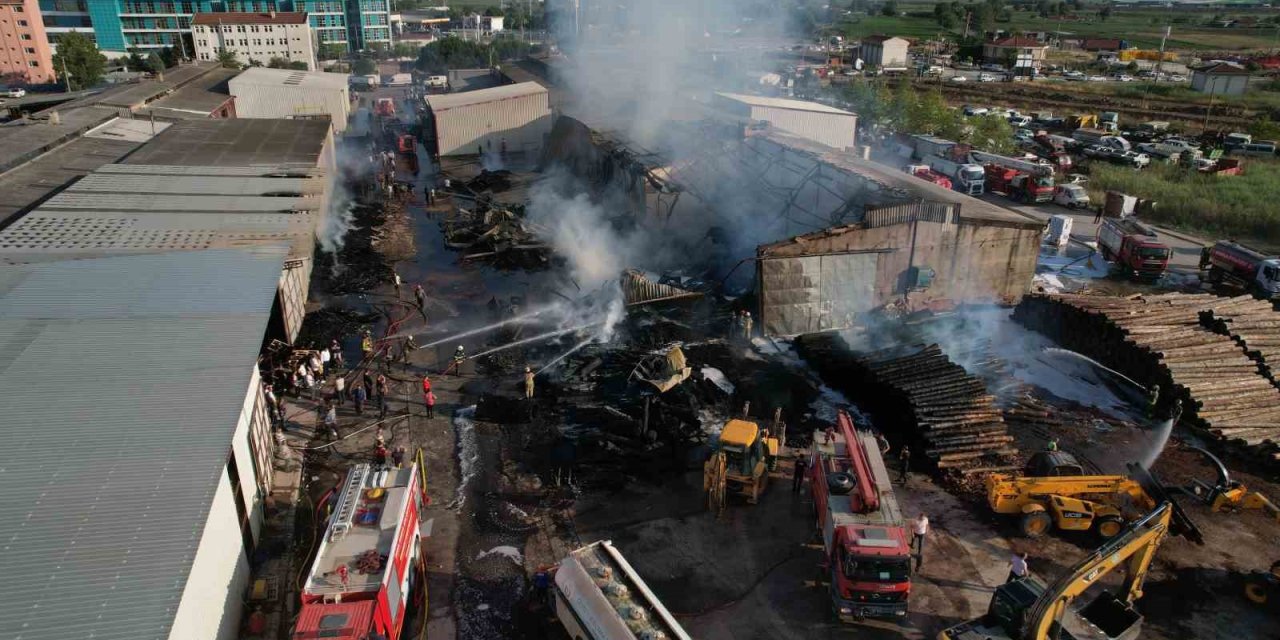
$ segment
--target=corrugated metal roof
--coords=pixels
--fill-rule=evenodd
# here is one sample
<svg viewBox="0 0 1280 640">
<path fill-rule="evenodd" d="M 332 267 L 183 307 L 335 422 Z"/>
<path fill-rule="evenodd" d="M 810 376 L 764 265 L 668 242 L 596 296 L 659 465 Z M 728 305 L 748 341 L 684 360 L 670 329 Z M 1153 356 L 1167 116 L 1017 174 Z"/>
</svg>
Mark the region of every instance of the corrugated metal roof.
<svg viewBox="0 0 1280 640">
<path fill-rule="evenodd" d="M 273 86 L 286 85 L 313 87 L 327 87 L 339 90 L 348 88 L 349 74 L 308 71 L 273 69 L 263 67 L 250 67 L 228 82 L 234 95 L 236 85 L 269 85 Z"/>
<path fill-rule="evenodd" d="M 428 95 L 425 100 L 433 110 L 442 110 L 540 94 L 547 94 L 547 89 L 536 82 L 525 82 L 486 89 L 450 94 Z"/>
<path fill-rule="evenodd" d="M 127 254 L 249 246 L 265 243 L 289 243 L 292 247 L 290 257 L 308 258 L 312 254 L 314 242 L 313 222 L 308 215 L 265 213 L 212 213 L 57 211 L 37 209 L 0 231 L 0 264 L 14 264 Z"/>
<path fill-rule="evenodd" d="M 719 92 L 715 95 L 749 105 L 806 111 L 857 116 L 854 113 L 819 103 L 804 101 L 779 98 L 765 97 L 723 92 Z"/>
<path fill-rule="evenodd" d="M 324 185 L 321 181 L 302 178 L 277 178 L 222 176 L 169 176 L 114 174 L 89 174 L 67 189 L 72 192 L 90 192 L 152 194 L 274 196 L 281 194 L 307 195 L 323 193 Z"/>
<path fill-rule="evenodd" d="M 47 201 L 41 208 L 55 210 L 91 210 L 156 211 L 269 212 L 307 211 L 317 209 L 320 198 L 265 197 L 253 196 L 197 196 L 103 193 L 64 191 Z"/>
<path fill-rule="evenodd" d="M 168 638 L 247 393 L 279 279 L 285 247 L 262 247 L 250 250 L 203 251 L 64 262 L 0 269 L 0 380 L 11 392 L 0 395 L 0 413 L 11 426 L 0 470 L 0 569 L 7 578 L 0 587 L 0 627 L 7 637 L 25 640 L 147 640 Z"/>
<path fill-rule="evenodd" d="M 291 166 L 272 167 L 268 165 L 256 166 L 191 166 L 169 165 L 119 164 L 108 164 L 97 168 L 94 173 L 154 175 L 231 176 L 272 177 L 323 177 L 325 173 L 322 169 Z"/>
</svg>

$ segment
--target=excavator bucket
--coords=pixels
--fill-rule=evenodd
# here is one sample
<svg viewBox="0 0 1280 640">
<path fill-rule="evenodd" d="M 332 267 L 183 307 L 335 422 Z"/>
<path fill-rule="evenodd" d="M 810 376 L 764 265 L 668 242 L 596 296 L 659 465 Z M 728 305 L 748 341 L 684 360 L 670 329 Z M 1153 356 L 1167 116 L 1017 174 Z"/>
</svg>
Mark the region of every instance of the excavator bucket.
<svg viewBox="0 0 1280 640">
<path fill-rule="evenodd" d="M 1171 521 L 1171 532 L 1187 539 L 1199 545 L 1203 545 L 1204 541 L 1202 533 L 1189 516 L 1180 506 L 1156 475 L 1139 463 L 1129 463 L 1127 466 L 1131 477 L 1142 486 L 1143 490 L 1158 504 L 1165 502 L 1169 503 L 1173 511 Z"/>
</svg>

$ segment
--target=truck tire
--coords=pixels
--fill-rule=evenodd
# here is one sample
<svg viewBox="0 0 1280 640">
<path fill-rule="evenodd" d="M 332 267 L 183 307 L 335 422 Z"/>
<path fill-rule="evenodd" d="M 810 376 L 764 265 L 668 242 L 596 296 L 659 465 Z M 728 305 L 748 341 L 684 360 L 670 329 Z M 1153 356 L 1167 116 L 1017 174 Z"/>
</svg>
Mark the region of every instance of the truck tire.
<svg viewBox="0 0 1280 640">
<path fill-rule="evenodd" d="M 1049 531 L 1053 524 L 1052 517 L 1047 511 L 1037 511 L 1024 514 L 1021 520 L 1021 531 L 1026 537 L 1033 538 L 1040 537 Z"/>
<path fill-rule="evenodd" d="M 1101 540 L 1108 540 L 1119 534 L 1124 529 L 1124 522 L 1119 516 L 1113 515 L 1105 515 L 1098 518 L 1094 524 L 1094 529 Z"/>
<path fill-rule="evenodd" d="M 1216 266 L 1210 266 L 1208 278 L 1210 282 L 1214 284 L 1220 284 L 1224 278 L 1224 274 L 1223 270 Z"/>
<path fill-rule="evenodd" d="M 1261 605 L 1266 604 L 1269 598 L 1269 586 L 1260 580 L 1250 579 L 1246 584 L 1244 589 L 1245 597 L 1253 603 Z"/>
</svg>

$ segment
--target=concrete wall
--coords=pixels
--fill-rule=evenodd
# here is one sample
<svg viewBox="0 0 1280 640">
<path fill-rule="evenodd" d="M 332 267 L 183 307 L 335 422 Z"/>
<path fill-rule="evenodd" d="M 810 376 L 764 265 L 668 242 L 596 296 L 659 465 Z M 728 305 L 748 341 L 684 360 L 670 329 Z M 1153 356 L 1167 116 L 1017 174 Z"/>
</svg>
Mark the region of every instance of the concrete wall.
<svg viewBox="0 0 1280 640">
<path fill-rule="evenodd" d="M 224 468 L 191 570 L 188 576 L 169 636 L 169 640 L 234 640 L 238 635 L 241 612 L 241 599 L 249 577 L 249 568 L 241 537 L 236 509 L 228 476 Z"/>
<path fill-rule="evenodd" d="M 1020 226 L 962 221 L 958 224 L 925 222 L 905 223 L 875 228 L 854 227 L 824 236 L 805 238 L 803 242 L 787 243 L 761 248 L 759 256 L 763 261 L 846 252 L 877 251 L 872 309 L 906 298 L 911 308 L 946 307 L 968 302 L 1011 302 L 1027 291 L 1034 275 L 1040 236 L 1040 230 Z M 934 269 L 936 276 L 929 289 L 908 291 L 908 272 L 912 265 Z M 765 333 L 783 333 L 789 328 L 803 325 L 807 320 L 788 318 L 771 318 L 761 315 Z M 763 282 L 766 266 L 757 266 L 758 282 Z M 822 283 L 814 282 L 811 287 L 818 289 Z M 761 298 L 770 294 L 762 289 Z"/>
</svg>

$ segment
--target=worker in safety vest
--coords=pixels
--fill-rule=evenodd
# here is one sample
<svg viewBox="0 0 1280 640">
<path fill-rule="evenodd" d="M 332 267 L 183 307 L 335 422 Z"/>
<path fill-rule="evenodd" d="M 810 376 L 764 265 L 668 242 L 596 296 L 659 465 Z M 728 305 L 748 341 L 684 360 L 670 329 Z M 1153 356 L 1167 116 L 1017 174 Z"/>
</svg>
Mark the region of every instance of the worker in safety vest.
<svg viewBox="0 0 1280 640">
<path fill-rule="evenodd" d="M 532 372 L 530 367 L 526 367 L 524 375 L 525 391 L 525 395 L 526 399 L 532 399 L 534 395 L 535 381 L 535 374 Z"/>
</svg>

